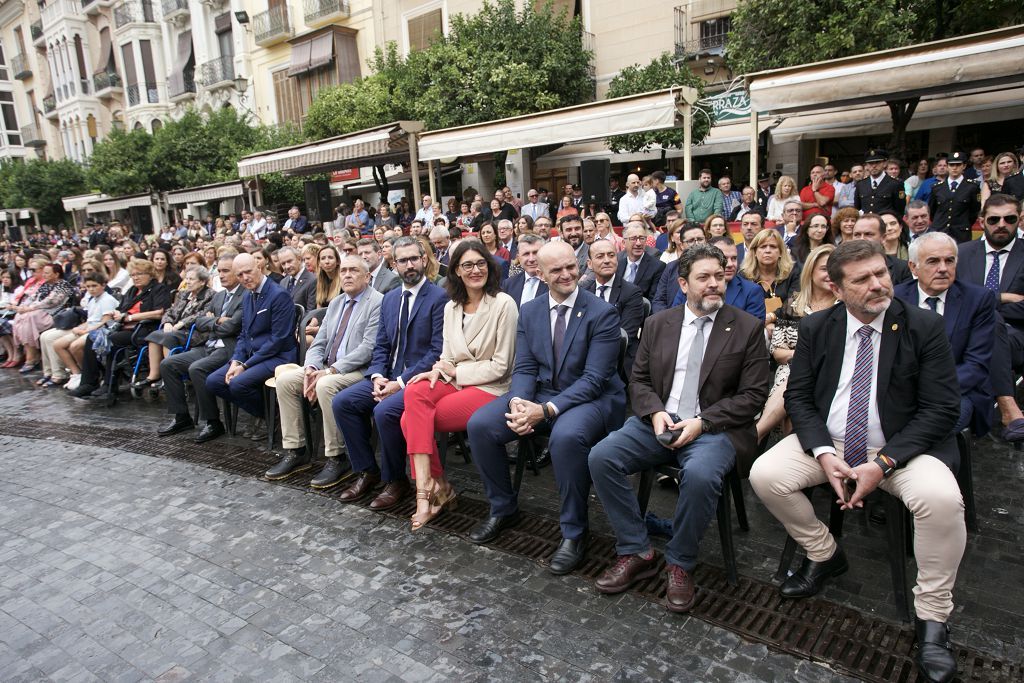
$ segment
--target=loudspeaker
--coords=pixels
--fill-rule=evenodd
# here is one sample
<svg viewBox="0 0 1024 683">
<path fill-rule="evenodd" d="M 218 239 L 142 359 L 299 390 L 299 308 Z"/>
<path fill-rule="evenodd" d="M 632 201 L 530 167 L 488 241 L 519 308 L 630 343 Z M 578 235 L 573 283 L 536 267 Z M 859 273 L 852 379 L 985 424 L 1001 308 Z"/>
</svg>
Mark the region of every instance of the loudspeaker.
<svg viewBox="0 0 1024 683">
<path fill-rule="evenodd" d="M 328 180 L 314 180 L 304 182 L 307 219 L 311 221 L 326 222 L 333 220 L 333 210 L 331 198 L 330 184 Z"/>
<path fill-rule="evenodd" d="M 581 187 L 585 204 L 593 202 L 597 204 L 599 209 L 603 210 L 605 205 L 608 201 L 609 195 L 610 171 L 610 160 L 605 159 L 585 160 L 581 162 L 580 167 Z"/>
</svg>

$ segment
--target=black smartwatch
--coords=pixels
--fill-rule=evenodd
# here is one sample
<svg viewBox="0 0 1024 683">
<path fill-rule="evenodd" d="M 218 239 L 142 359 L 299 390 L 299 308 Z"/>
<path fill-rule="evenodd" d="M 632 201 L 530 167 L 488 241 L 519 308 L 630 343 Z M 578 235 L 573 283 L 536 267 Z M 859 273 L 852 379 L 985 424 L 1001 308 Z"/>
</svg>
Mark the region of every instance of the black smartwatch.
<svg viewBox="0 0 1024 683">
<path fill-rule="evenodd" d="M 541 404 L 543 415 L 545 420 L 551 422 L 553 415 L 552 417 L 551 411 L 546 402 Z"/>
</svg>

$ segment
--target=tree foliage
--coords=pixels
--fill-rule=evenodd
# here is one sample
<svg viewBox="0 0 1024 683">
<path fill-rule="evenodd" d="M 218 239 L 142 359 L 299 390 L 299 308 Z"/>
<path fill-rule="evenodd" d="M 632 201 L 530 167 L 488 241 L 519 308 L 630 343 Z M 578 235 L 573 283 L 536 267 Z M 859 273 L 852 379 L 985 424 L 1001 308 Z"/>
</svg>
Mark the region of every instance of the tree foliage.
<svg viewBox="0 0 1024 683">
<path fill-rule="evenodd" d="M 606 97 L 610 99 L 668 88 L 674 86 L 689 86 L 695 88 L 702 98 L 704 93 L 704 82 L 682 63 L 678 62 L 668 53 L 664 53 L 644 66 L 637 64 L 625 67 L 611 80 Z M 610 137 L 607 142 L 610 149 L 617 151 L 639 152 L 648 150 L 653 145 L 657 144 L 664 148 L 682 148 L 684 143 L 684 131 L 680 127 L 664 130 Z M 699 104 L 694 107 L 691 129 L 693 144 L 699 144 L 707 135 L 713 123 L 713 113 L 710 106 Z"/>
<path fill-rule="evenodd" d="M 153 142 L 152 136 L 145 130 L 137 129 L 129 132 L 114 130 L 106 138 L 95 145 L 86 172 L 87 181 L 91 189 L 113 196 L 142 193 L 151 189 L 154 182 L 149 153 Z"/>
<path fill-rule="evenodd" d="M 64 222 L 65 214 L 61 197 L 84 193 L 86 186 L 82 166 L 71 160 L 58 160 L 54 161 L 35 159 L 30 161 L 7 160 L 0 164 L 0 202 L 5 209 L 34 208 L 38 210 L 40 221 L 45 224 L 54 225 Z"/>
</svg>

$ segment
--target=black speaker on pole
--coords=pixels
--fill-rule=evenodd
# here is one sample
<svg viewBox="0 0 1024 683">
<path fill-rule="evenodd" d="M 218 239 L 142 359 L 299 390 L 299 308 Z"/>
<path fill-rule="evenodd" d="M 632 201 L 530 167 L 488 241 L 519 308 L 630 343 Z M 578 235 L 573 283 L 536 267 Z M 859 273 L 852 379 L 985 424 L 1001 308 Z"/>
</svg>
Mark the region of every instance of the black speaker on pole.
<svg viewBox="0 0 1024 683">
<path fill-rule="evenodd" d="M 610 160 L 605 159 L 582 161 L 580 166 L 581 186 L 585 203 L 596 203 L 602 211 L 609 198 L 610 168 Z"/>
<path fill-rule="evenodd" d="M 307 218 L 312 221 L 324 222 L 333 220 L 333 208 L 331 198 L 330 184 L 328 180 L 312 180 L 304 183 Z"/>
</svg>

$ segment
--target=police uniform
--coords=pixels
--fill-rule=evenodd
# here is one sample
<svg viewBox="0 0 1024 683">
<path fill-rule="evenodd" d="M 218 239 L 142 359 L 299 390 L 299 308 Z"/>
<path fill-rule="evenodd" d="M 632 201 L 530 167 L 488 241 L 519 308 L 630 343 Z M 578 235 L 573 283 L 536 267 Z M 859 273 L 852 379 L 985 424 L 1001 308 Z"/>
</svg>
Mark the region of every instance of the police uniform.
<svg viewBox="0 0 1024 683">
<path fill-rule="evenodd" d="M 969 179 L 963 175 L 955 181 L 949 178 L 944 182 L 933 184 L 929 201 L 929 211 L 931 216 L 933 229 L 947 233 L 959 242 L 968 242 L 972 239 L 971 229 L 977 218 L 980 211 L 980 186 L 976 180 Z M 947 157 L 950 163 L 965 163 L 966 156 L 959 151 Z M 954 182 L 956 183 L 956 189 L 951 188 Z"/>
<path fill-rule="evenodd" d="M 869 176 L 857 182 L 855 188 L 855 208 L 864 213 L 892 213 L 898 216 L 903 216 L 906 200 L 905 192 L 903 183 L 883 172 L 881 179 L 875 187 L 873 178 Z M 870 149 L 865 158 L 865 163 L 884 161 L 889 157 L 884 150 Z"/>
<path fill-rule="evenodd" d="M 767 190 L 762 189 L 760 185 L 760 180 L 769 180 L 770 177 L 766 174 L 759 174 L 757 188 L 756 187 L 757 197 L 757 202 L 766 212 L 769 200 L 773 193 L 773 188 L 770 184 Z"/>
</svg>

